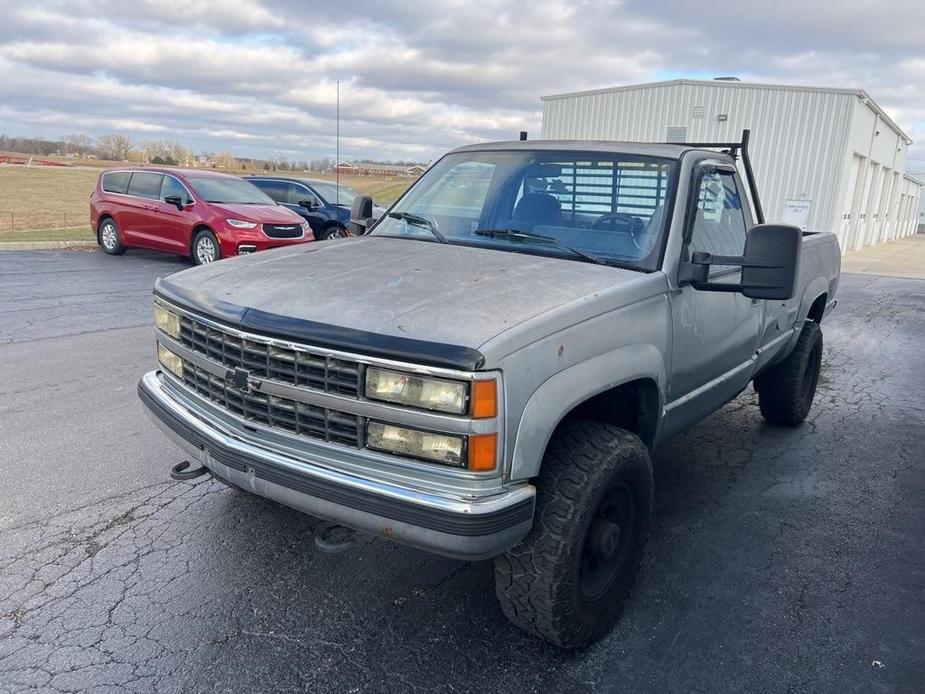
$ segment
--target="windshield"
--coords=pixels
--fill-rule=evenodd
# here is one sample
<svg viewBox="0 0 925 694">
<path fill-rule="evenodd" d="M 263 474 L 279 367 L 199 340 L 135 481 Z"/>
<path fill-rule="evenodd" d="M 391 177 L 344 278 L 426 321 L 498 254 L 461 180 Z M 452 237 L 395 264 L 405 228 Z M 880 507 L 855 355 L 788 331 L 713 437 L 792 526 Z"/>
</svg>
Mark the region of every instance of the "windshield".
<svg viewBox="0 0 925 694">
<path fill-rule="evenodd" d="M 328 183 L 312 182 L 312 186 L 321 197 L 329 204 L 337 204 L 349 207 L 352 206 L 353 201 L 359 194 L 356 190 L 344 185 L 338 185 L 334 183 Z"/>
<path fill-rule="evenodd" d="M 533 151 L 511 152 L 467 152 L 447 155 L 428 171 L 375 226 L 371 235 L 406 237 L 499 249 L 508 251 L 559 256 L 577 260 L 624 265 L 645 270 L 657 270 L 665 221 L 665 207 L 673 192 L 675 160 L 618 153 L 570 151 Z"/>
<path fill-rule="evenodd" d="M 241 204 L 267 204 L 272 205 L 276 204 L 271 198 L 252 184 L 246 181 L 231 177 L 227 178 L 215 176 L 188 176 L 187 180 L 201 198 L 207 202 L 216 203 Z"/>
</svg>

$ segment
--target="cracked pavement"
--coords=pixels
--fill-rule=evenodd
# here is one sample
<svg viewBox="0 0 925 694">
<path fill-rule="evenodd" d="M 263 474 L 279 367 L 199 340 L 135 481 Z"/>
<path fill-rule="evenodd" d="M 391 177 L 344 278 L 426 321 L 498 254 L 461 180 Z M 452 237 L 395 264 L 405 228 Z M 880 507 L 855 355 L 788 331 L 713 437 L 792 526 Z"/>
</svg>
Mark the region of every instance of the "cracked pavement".
<svg viewBox="0 0 925 694">
<path fill-rule="evenodd" d="M 656 517 L 638 581 L 621 624 L 600 643 L 580 653 L 562 654 L 508 625 L 494 601 L 491 562 L 455 562 L 370 537 L 340 556 L 321 554 L 311 542 L 315 519 L 209 480 L 170 482 L 166 470 L 183 456 L 148 420 L 135 394 L 135 381 L 153 362 L 150 290 L 154 277 L 185 267 L 171 257 L 131 251 L 124 257 L 64 252 L 0 254 L 0 531 L 0 692 L 354 691 L 903 692 L 923 691 L 925 665 L 925 281 L 844 275 L 836 311 L 824 322 L 825 368 L 810 420 L 796 431 L 764 425 L 751 391 L 656 452 Z"/>
</svg>

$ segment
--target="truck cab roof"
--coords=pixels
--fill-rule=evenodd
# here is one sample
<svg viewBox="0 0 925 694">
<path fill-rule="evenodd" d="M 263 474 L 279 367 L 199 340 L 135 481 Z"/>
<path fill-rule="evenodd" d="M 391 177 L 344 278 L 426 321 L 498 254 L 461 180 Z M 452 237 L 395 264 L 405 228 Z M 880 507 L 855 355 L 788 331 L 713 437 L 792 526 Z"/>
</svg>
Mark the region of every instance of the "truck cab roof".
<svg viewBox="0 0 925 694">
<path fill-rule="evenodd" d="M 463 146 L 455 149 L 450 153 L 488 151 L 577 151 L 606 153 L 610 154 L 617 153 L 655 157 L 678 160 L 687 152 L 698 151 L 715 158 L 733 159 L 728 155 L 717 150 L 684 144 L 610 141 L 606 140 L 514 140 L 510 141 L 489 142 Z"/>
</svg>

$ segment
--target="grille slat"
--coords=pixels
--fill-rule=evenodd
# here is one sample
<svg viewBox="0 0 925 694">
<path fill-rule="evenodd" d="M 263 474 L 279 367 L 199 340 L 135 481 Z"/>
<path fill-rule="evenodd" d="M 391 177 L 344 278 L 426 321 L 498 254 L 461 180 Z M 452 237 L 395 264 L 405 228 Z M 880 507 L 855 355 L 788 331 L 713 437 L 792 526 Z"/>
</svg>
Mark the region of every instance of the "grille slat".
<svg viewBox="0 0 925 694">
<path fill-rule="evenodd" d="M 230 371 L 241 367 L 257 377 L 268 378 L 284 383 L 358 398 L 361 368 L 358 363 L 328 357 L 310 352 L 291 350 L 237 337 L 221 330 L 208 327 L 184 316 L 181 320 L 180 343 L 192 351 L 219 363 Z M 361 445 L 360 429 L 361 423 L 358 416 L 263 393 L 238 390 L 233 384 L 185 360 L 183 381 L 191 390 L 243 419 L 292 433 L 330 442 L 356 447 Z"/>
<path fill-rule="evenodd" d="M 284 383 L 307 387 L 357 398 L 360 391 L 360 367 L 358 363 L 334 358 L 310 352 L 291 350 L 237 337 L 221 330 L 210 328 L 184 316 L 181 320 L 181 331 L 179 341 L 188 348 L 223 365 L 227 369 L 244 368 L 256 376 L 273 379 Z"/>
</svg>

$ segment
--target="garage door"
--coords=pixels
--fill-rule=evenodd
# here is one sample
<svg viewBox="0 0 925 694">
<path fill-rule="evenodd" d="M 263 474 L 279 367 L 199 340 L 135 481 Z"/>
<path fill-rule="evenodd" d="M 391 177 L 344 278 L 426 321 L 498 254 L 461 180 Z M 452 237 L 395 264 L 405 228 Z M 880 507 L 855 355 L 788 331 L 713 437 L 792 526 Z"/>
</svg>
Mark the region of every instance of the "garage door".
<svg viewBox="0 0 925 694">
<path fill-rule="evenodd" d="M 858 194 L 858 176 L 863 159 L 859 155 L 854 155 L 848 169 L 848 174 L 842 197 L 843 203 L 843 209 L 840 226 L 838 230 L 838 240 L 842 250 L 846 249 L 850 238 L 850 231 L 852 224 L 852 216 L 857 214 L 859 207 L 856 203 Z"/>
</svg>

